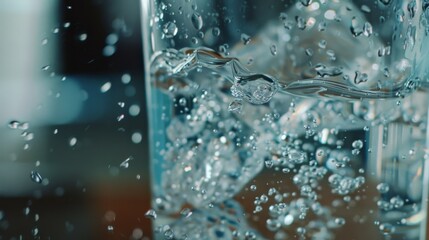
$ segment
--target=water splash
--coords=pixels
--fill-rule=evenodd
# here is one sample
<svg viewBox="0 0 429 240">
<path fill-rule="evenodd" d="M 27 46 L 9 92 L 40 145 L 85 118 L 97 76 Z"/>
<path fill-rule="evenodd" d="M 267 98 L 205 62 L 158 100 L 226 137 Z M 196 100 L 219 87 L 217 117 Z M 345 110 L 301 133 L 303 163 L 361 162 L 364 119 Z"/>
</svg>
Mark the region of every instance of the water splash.
<svg viewBox="0 0 429 240">
<path fill-rule="evenodd" d="M 342 75 L 342 70 L 338 68 L 324 66 L 317 69 L 319 73 L 320 78 L 312 78 L 292 81 L 285 79 L 278 80 L 276 77 L 263 73 L 255 73 L 246 68 L 237 58 L 229 57 L 224 57 L 212 49 L 200 47 L 202 48 L 184 48 L 180 50 L 172 49 L 166 49 L 155 54 L 152 60 L 151 74 L 158 83 L 166 83 L 171 80 L 184 81 L 184 84 L 193 85 L 192 80 L 186 78 L 192 70 L 205 68 L 220 75 L 231 83 L 231 92 L 233 96 L 239 99 L 243 99 L 254 104 L 264 104 L 270 101 L 273 96 L 279 91 L 286 94 L 311 97 L 327 97 L 339 99 L 378 99 L 395 98 L 407 95 L 415 91 L 421 84 L 420 79 L 416 78 L 410 78 L 404 82 L 396 84 L 389 89 L 384 89 L 364 90 L 348 84 L 329 79 L 330 76 Z"/>
</svg>

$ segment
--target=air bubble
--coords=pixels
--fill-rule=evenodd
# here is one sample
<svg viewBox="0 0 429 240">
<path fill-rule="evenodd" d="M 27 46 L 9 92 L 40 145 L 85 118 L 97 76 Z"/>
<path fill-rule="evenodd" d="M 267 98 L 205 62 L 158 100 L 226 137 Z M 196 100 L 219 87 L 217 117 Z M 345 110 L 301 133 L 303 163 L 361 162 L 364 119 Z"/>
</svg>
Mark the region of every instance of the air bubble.
<svg viewBox="0 0 429 240">
<path fill-rule="evenodd" d="M 376 186 L 378 187 L 376 187 L 379 192 L 383 194 L 388 192 L 390 189 L 389 185 L 386 183 L 381 183 Z"/>
</svg>

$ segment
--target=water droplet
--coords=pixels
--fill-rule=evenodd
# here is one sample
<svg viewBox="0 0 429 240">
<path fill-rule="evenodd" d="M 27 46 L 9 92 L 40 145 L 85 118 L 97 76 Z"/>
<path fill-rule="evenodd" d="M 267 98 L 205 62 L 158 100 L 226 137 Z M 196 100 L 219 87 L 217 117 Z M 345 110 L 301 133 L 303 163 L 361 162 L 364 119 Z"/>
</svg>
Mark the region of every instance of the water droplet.
<svg viewBox="0 0 429 240">
<path fill-rule="evenodd" d="M 217 37 L 218 36 L 220 35 L 220 29 L 217 27 L 216 27 L 212 29 L 212 34 Z"/>
<path fill-rule="evenodd" d="M 368 74 L 364 73 L 362 73 L 359 71 L 355 71 L 355 74 L 354 83 L 357 84 L 363 83 L 368 81 Z"/>
<path fill-rule="evenodd" d="M 199 40 L 198 42 L 198 38 L 194 37 L 191 38 L 191 43 L 194 44 L 198 44 Z"/>
<path fill-rule="evenodd" d="M 81 41 L 86 41 L 88 37 L 89 36 L 85 33 L 83 33 L 79 35 L 78 39 Z"/>
<path fill-rule="evenodd" d="M 398 208 L 402 208 L 400 207 L 404 206 L 404 201 L 401 197 L 397 196 L 393 197 L 390 199 L 390 203 L 394 206 L 392 207 Z"/>
<path fill-rule="evenodd" d="M 145 217 L 150 219 L 155 220 L 157 218 L 157 214 L 155 210 L 151 209 L 149 210 L 145 213 Z"/>
<path fill-rule="evenodd" d="M 321 64 L 317 64 L 314 69 L 315 69 L 317 74 L 322 77 L 329 76 L 338 76 L 342 74 L 343 72 L 342 68 L 333 66 L 331 67 L 326 66 Z"/>
<path fill-rule="evenodd" d="M 306 23 L 305 19 L 299 16 L 296 16 L 295 18 L 297 26 L 300 30 L 304 30 L 306 27 Z"/>
<path fill-rule="evenodd" d="M 32 229 L 32 234 L 33 236 L 37 236 L 39 232 L 38 228 L 37 227 Z"/>
<path fill-rule="evenodd" d="M 318 44 L 319 47 L 323 49 L 326 48 L 327 44 L 327 41 L 325 40 L 320 40 Z"/>
<path fill-rule="evenodd" d="M 105 40 L 106 44 L 111 45 L 113 45 L 117 43 L 119 39 L 118 35 L 114 33 L 112 33 L 108 35 Z"/>
<path fill-rule="evenodd" d="M 134 117 L 139 115 L 140 111 L 140 106 L 136 104 L 134 104 L 130 106 L 129 110 L 129 114 Z"/>
<path fill-rule="evenodd" d="M 325 21 L 321 21 L 318 25 L 318 31 L 322 31 L 321 32 L 326 30 L 327 25 Z"/>
<path fill-rule="evenodd" d="M 18 128 L 20 124 L 20 122 L 15 120 L 12 121 L 11 120 L 8 124 L 8 127 L 12 129 L 18 129 Z"/>
<path fill-rule="evenodd" d="M 31 171 L 30 176 L 31 180 L 36 183 L 42 183 L 43 179 L 41 175 L 41 174 L 36 171 Z"/>
<path fill-rule="evenodd" d="M 351 32 L 354 37 L 357 37 L 362 34 L 363 30 L 360 24 L 360 21 L 355 17 L 353 17 L 352 20 L 351 24 L 350 29 Z"/>
<path fill-rule="evenodd" d="M 310 0 L 300 0 L 300 1 L 302 4 L 303 5 L 307 7 L 308 6 L 314 1 Z"/>
<path fill-rule="evenodd" d="M 140 143 L 142 141 L 142 137 L 143 138 L 141 133 L 139 132 L 134 132 L 131 137 L 132 142 L 136 144 Z"/>
<path fill-rule="evenodd" d="M 184 208 L 180 213 L 183 217 L 187 218 L 191 216 L 192 214 L 192 213 L 191 209 L 187 208 Z"/>
<path fill-rule="evenodd" d="M 376 187 L 379 192 L 383 194 L 388 192 L 390 188 L 388 184 L 386 183 L 381 183 L 376 186 L 378 187 Z"/>
<path fill-rule="evenodd" d="M 46 65 L 41 68 L 43 71 L 46 71 L 50 69 L 50 65 Z"/>
<path fill-rule="evenodd" d="M 111 86 L 111 82 L 107 82 L 103 84 L 100 88 L 101 93 L 105 93 L 110 90 Z"/>
<path fill-rule="evenodd" d="M 242 40 L 244 45 L 245 45 L 249 44 L 251 40 L 250 36 L 244 33 L 242 33 L 241 36 L 241 40 Z"/>
<path fill-rule="evenodd" d="M 413 0 L 409 2 L 407 6 L 407 9 L 409 13 L 411 20 L 414 17 L 417 10 L 416 2 L 417 1 Z"/>
<path fill-rule="evenodd" d="M 363 32 L 364 36 L 368 37 L 372 35 L 373 31 L 372 25 L 368 22 L 365 22 L 364 26 L 363 27 Z"/>
<path fill-rule="evenodd" d="M 228 110 L 232 112 L 240 113 L 243 107 L 243 104 L 241 99 L 237 99 L 233 100 L 230 104 L 229 103 Z"/>
<path fill-rule="evenodd" d="M 311 57 L 312 55 L 313 57 L 313 50 L 311 48 L 307 48 L 305 51 L 306 55 Z"/>
<path fill-rule="evenodd" d="M 168 38 L 173 38 L 178 33 L 178 29 L 175 23 L 171 22 L 169 22 L 164 25 L 162 30 L 165 37 Z"/>
<path fill-rule="evenodd" d="M 143 235 L 143 233 L 142 229 L 138 228 L 135 228 L 132 232 L 132 239 L 142 239 Z"/>
<path fill-rule="evenodd" d="M 179 101 L 179 105 L 182 106 L 186 106 L 187 102 L 186 98 L 180 98 Z"/>
<path fill-rule="evenodd" d="M 392 224 L 388 223 L 383 223 L 379 225 L 379 229 L 383 235 L 389 235 L 395 232 L 396 229 L 395 228 Z"/>
<path fill-rule="evenodd" d="M 69 144 L 71 147 L 75 146 L 77 142 L 77 138 L 73 137 L 71 139 L 70 137 Z"/>
<path fill-rule="evenodd" d="M 195 12 L 194 12 L 191 17 L 191 19 L 192 23 L 195 28 L 195 29 L 200 30 L 203 26 L 203 21 L 202 17 L 199 13 Z"/>
<path fill-rule="evenodd" d="M 118 122 L 122 121 L 125 117 L 125 115 L 123 114 L 119 114 L 121 115 L 117 116 L 117 120 Z"/>
<path fill-rule="evenodd" d="M 129 163 L 132 159 L 133 161 L 133 157 L 131 156 L 129 157 L 123 161 L 120 165 L 120 167 L 124 168 L 128 168 L 130 163 Z"/>
<path fill-rule="evenodd" d="M 361 149 L 363 146 L 363 142 L 360 140 L 356 140 L 352 143 L 352 147 L 356 149 Z"/>
<path fill-rule="evenodd" d="M 34 139 L 34 133 L 30 132 L 28 132 L 24 131 L 21 135 L 22 135 L 25 141 L 30 141 Z"/>
<path fill-rule="evenodd" d="M 125 107 L 125 103 L 121 101 L 119 103 L 118 101 L 118 105 L 120 108 L 124 108 Z"/>
<path fill-rule="evenodd" d="M 130 83 L 131 79 L 131 78 L 130 74 L 126 73 L 121 76 L 121 80 L 123 84 L 127 84 Z"/>
<path fill-rule="evenodd" d="M 339 226 L 343 226 L 346 222 L 344 218 L 335 218 L 334 222 Z"/>
<path fill-rule="evenodd" d="M 104 47 L 102 51 L 103 56 L 104 56 L 108 57 L 113 55 L 116 51 L 116 47 L 111 45 L 108 45 Z"/>
<path fill-rule="evenodd" d="M 361 8 L 362 12 L 368 13 L 372 12 L 371 11 L 370 7 L 366 5 L 362 5 Z"/>
<path fill-rule="evenodd" d="M 274 44 L 273 43 L 270 47 L 270 51 L 273 56 L 277 55 L 277 46 Z"/>
</svg>

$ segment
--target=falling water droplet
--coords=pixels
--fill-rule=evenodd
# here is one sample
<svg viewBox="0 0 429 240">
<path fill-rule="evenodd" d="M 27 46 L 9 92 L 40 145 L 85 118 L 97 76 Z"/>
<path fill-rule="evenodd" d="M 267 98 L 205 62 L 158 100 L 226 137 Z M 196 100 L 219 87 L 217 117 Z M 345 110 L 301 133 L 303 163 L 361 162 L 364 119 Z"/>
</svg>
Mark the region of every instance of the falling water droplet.
<svg viewBox="0 0 429 240">
<path fill-rule="evenodd" d="M 69 140 L 69 145 L 72 147 L 76 145 L 77 142 L 77 138 L 73 137 Z"/>
<path fill-rule="evenodd" d="M 83 33 L 79 35 L 78 39 L 83 42 L 84 41 L 86 41 L 88 37 L 89 36 L 85 33 Z"/>
<path fill-rule="evenodd" d="M 203 21 L 202 16 L 198 13 L 194 12 L 191 17 L 191 19 L 192 23 L 195 28 L 195 29 L 200 30 L 203 26 Z"/>
<path fill-rule="evenodd" d="M 121 101 L 119 103 L 118 101 L 118 105 L 120 108 L 124 108 L 125 107 L 125 103 Z"/>
<path fill-rule="evenodd" d="M 118 123 L 119 122 L 123 120 L 125 116 L 124 114 L 120 114 L 117 118 Z"/>
<path fill-rule="evenodd" d="M 100 91 L 103 93 L 104 93 L 110 90 L 111 86 L 111 82 L 107 82 L 105 83 L 100 87 Z"/>
<path fill-rule="evenodd" d="M 132 159 L 133 161 L 133 157 L 131 156 L 129 157 L 123 161 L 120 165 L 120 167 L 124 168 L 128 168 L 130 163 L 129 163 Z"/>
<path fill-rule="evenodd" d="M 41 174 L 36 171 L 31 171 L 30 176 L 31 180 L 36 183 L 42 183 L 43 179 L 41 175 Z"/>
<path fill-rule="evenodd" d="M 157 218 L 157 214 L 155 210 L 151 209 L 149 210 L 145 213 L 145 217 L 150 219 L 155 220 Z"/>
<path fill-rule="evenodd" d="M 46 65 L 41 68 L 43 71 L 46 71 L 50 69 L 50 65 Z"/>
</svg>

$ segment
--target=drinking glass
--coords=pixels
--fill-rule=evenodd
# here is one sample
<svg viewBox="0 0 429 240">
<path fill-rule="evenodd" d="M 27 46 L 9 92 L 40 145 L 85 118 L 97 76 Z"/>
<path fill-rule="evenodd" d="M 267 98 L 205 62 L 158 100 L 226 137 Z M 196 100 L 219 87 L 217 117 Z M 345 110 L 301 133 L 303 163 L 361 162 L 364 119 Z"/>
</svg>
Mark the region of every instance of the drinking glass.
<svg viewBox="0 0 429 240">
<path fill-rule="evenodd" d="M 151 162 L 152 209 L 147 215 L 153 219 L 155 239 L 416 239 L 425 240 L 428 184 L 427 162 L 428 64 L 429 2 L 420 0 L 237 0 L 141 0 L 146 81 L 150 130 Z"/>
</svg>

